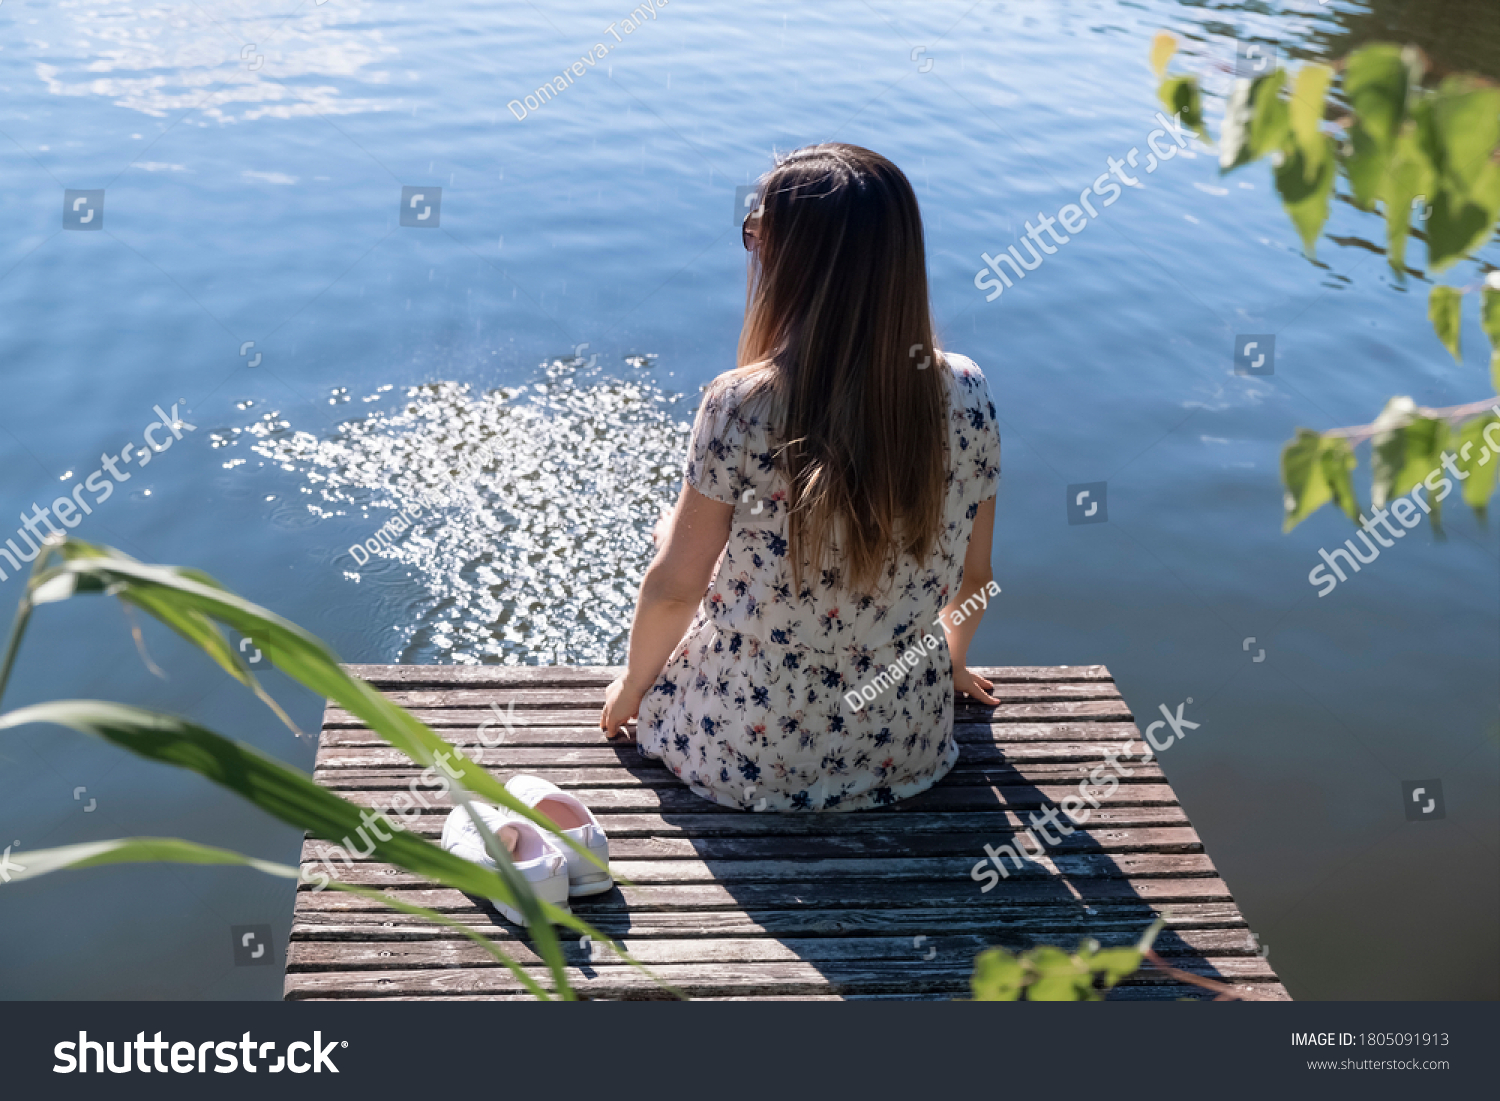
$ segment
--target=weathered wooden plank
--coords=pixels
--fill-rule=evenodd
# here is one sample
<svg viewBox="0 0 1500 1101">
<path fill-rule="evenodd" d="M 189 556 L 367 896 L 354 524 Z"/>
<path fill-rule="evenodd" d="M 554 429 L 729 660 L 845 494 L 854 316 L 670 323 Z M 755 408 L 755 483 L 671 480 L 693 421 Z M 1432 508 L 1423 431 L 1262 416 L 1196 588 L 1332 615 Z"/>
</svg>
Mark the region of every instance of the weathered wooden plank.
<svg viewBox="0 0 1500 1101">
<path fill-rule="evenodd" d="M 662 769 L 658 760 L 642 755 L 633 743 L 609 743 L 595 730 L 592 744 L 531 747 L 496 740 L 505 732 L 497 730 L 489 743 L 465 748 L 465 757 L 484 766 L 508 768 L 586 766 L 626 769 L 638 767 Z M 1123 763 L 1141 759 L 1147 748 L 1144 742 L 1123 739 L 1119 742 L 1105 743 L 1073 741 L 1031 742 L 1009 745 L 986 743 L 963 746 L 957 768 L 970 768 L 981 765 L 1011 764 L 1016 767 L 1033 764 L 1086 763 L 1090 769 L 1103 762 L 1107 753 L 1121 758 Z M 397 768 L 417 771 L 411 758 L 401 750 L 384 744 L 373 746 L 327 746 L 317 754 L 316 767 L 319 771 L 342 769 L 364 770 Z"/>
<path fill-rule="evenodd" d="M 903 815 L 918 812 L 998 810 L 1007 807 L 1013 809 L 1041 809 L 1080 794 L 1080 783 L 1054 783 L 1018 786 L 1009 784 L 961 785 L 945 781 L 934 788 L 885 808 L 882 814 Z M 744 814 L 753 813 L 720 806 L 683 787 L 657 789 L 634 785 L 623 788 L 577 788 L 571 792 L 600 816 L 626 811 Z M 1177 803 L 1170 785 L 1163 783 L 1123 783 L 1112 793 L 1092 784 L 1083 787 L 1099 801 L 1112 806 L 1173 806 Z M 354 790 L 340 794 L 355 805 L 377 808 L 389 807 L 390 797 L 385 791 Z M 420 788 L 428 804 L 446 809 L 449 805 L 447 793 Z M 830 818 L 832 814 L 810 815 L 814 819 Z"/>
<path fill-rule="evenodd" d="M 924 833 L 980 834 L 979 842 L 995 839 L 1029 827 L 1026 813 L 997 806 L 986 810 L 948 813 L 908 813 L 895 820 L 884 810 L 836 814 L 674 813 L 659 814 L 611 813 L 605 823 L 611 840 L 654 837 L 675 838 L 847 836 L 893 837 L 902 843 Z M 1187 817 L 1180 807 L 1114 805 L 1107 803 L 1094 811 L 1075 836 L 1093 837 L 1104 850 L 1112 848 L 1107 833 L 1124 828 L 1187 826 Z M 405 818 L 408 831 L 431 839 L 439 836 L 449 808 L 441 806 Z"/>
<path fill-rule="evenodd" d="M 1016 937 L 1007 942 L 977 934 L 955 934 L 938 925 L 935 933 L 906 936 L 760 938 L 623 938 L 617 942 L 630 957 L 649 966 L 682 963 L 757 963 L 795 961 L 822 963 L 873 960 L 902 961 L 957 958 L 969 960 L 998 942 L 1013 950 L 1023 946 Z M 344 971 L 503 966 L 481 946 L 455 933 L 448 937 L 421 940 L 389 939 L 370 941 L 293 939 L 287 949 L 287 967 L 293 971 Z M 1247 930 L 1196 931 L 1178 941 L 1172 965 L 1198 957 L 1256 958 L 1256 942 Z M 587 946 L 571 936 L 561 943 L 566 961 L 574 966 L 628 966 L 611 944 L 591 941 Z M 527 943 L 511 938 L 500 943 L 502 948 L 516 963 L 539 967 L 545 962 Z M 1140 935 L 1114 931 L 1095 936 L 1103 947 L 1131 946 Z M 1263 979 L 1271 973 L 1263 962 L 1257 975 Z"/>
<path fill-rule="evenodd" d="M 1128 980 L 1105 995 L 1105 1001 L 1214 1001 L 1219 996 L 1214 992 L 1197 986 L 1165 980 L 1153 983 L 1138 983 Z M 1293 1000 L 1280 981 L 1268 981 L 1262 982 L 1225 982 L 1238 994 L 1248 999 L 1279 1002 Z"/>
<path fill-rule="evenodd" d="M 624 673 L 624 666 L 394 665 L 345 664 L 344 668 L 352 675 L 360 677 L 381 688 L 409 687 L 429 684 L 440 687 L 453 686 L 550 686 L 603 687 Z M 1113 681 L 1104 665 L 1080 666 L 973 667 L 975 672 L 998 683 L 1021 683 L 1031 681 Z"/>
<path fill-rule="evenodd" d="M 698 997 L 695 1001 L 720 1002 L 764 1001 L 810 1002 L 916 1001 L 968 1000 L 967 990 L 939 993 L 917 993 L 828 995 L 781 995 Z M 1216 995 L 1195 985 L 1167 983 L 1146 985 L 1131 985 L 1128 981 L 1105 994 L 1106 1001 L 1211 1001 Z M 535 1001 L 530 994 L 499 994 L 492 995 L 412 996 L 401 1000 L 421 1002 L 450 1002 Z M 1272 983 L 1240 984 L 1238 989 L 1253 995 L 1257 1000 L 1274 1001 L 1291 1001 L 1290 997 L 1281 986 Z M 327 1003 L 348 1000 L 336 997 L 304 997 L 298 1001 Z"/>
<path fill-rule="evenodd" d="M 890 961 L 922 960 L 929 951 L 938 953 L 934 958 L 962 958 L 970 961 L 990 944 L 979 935 L 942 935 L 923 938 L 916 950 L 911 937 L 803 938 L 787 941 L 774 938 L 624 940 L 619 943 L 630 956 L 648 966 L 689 963 L 736 963 Z M 287 969 L 298 972 L 503 967 L 475 942 L 461 938 L 441 941 L 390 941 L 375 943 L 332 941 L 296 941 L 288 945 Z M 586 948 L 572 935 L 561 944 L 566 961 L 575 968 L 628 966 L 610 943 L 592 942 Z M 504 951 L 523 966 L 542 966 L 545 962 L 528 944 L 513 940 L 502 945 Z"/>
<path fill-rule="evenodd" d="M 655 979 L 632 967 L 568 967 L 568 980 L 579 996 L 587 998 L 669 998 L 673 996 L 659 984 L 666 983 L 688 997 L 757 994 L 887 992 L 899 989 L 921 992 L 953 992 L 965 989 L 970 972 L 956 963 L 942 966 L 870 961 L 822 967 L 801 961 L 777 964 L 663 965 L 652 969 Z M 515 994 L 525 989 L 508 970 L 487 968 L 452 968 L 448 969 L 335 972 L 289 972 L 286 977 L 286 997 L 295 1000 L 305 995 L 351 998 L 376 998 L 450 994 Z"/>
<path fill-rule="evenodd" d="M 731 886 L 721 882 L 662 885 L 618 885 L 608 893 L 574 901 L 574 910 L 590 919 L 599 914 L 621 911 L 743 910 L 793 906 L 818 908 L 875 910 L 940 905 L 972 905 L 987 898 L 996 909 L 996 920 L 1025 921 L 1028 906 L 1074 902 L 1089 908 L 1096 902 L 1138 901 L 1155 907 L 1167 903 L 1233 900 L 1225 884 L 1216 877 L 1127 879 L 1101 876 L 1080 876 L 1066 881 L 1056 877 L 1023 877 L 1015 874 L 986 897 L 974 881 L 831 880 L 737 883 Z M 408 903 L 445 913 L 473 911 L 477 901 L 455 890 L 433 887 L 395 888 L 379 885 Z M 340 891 L 304 889 L 297 891 L 296 911 L 313 910 L 328 912 L 384 910 L 379 902 Z"/>
<path fill-rule="evenodd" d="M 964 879 L 970 881 L 970 869 L 988 858 L 978 843 L 968 855 L 923 857 L 885 856 L 815 859 L 633 860 L 610 859 L 613 874 L 638 886 L 709 883 L 734 884 L 799 882 L 814 878 L 827 881 L 927 882 Z M 1214 875 L 1212 860 L 1200 853 L 1104 853 L 1085 852 L 1043 855 L 1010 872 L 1006 882 L 1040 876 L 1143 878 L 1173 878 Z M 422 885 L 430 881 L 392 865 L 367 860 L 345 865 L 329 853 L 339 881 L 382 889 Z"/>
<path fill-rule="evenodd" d="M 543 710 L 516 709 L 513 713 L 502 707 L 502 713 L 517 727 L 560 727 L 598 731 L 601 706 Z M 476 728 L 480 722 L 495 718 L 494 712 L 472 709 L 451 710 L 423 708 L 407 708 L 409 712 L 420 721 L 434 728 Z M 332 731 L 349 729 L 361 733 L 365 739 L 380 739 L 364 728 L 364 721 L 331 704 L 325 711 L 323 723 L 325 740 Z"/>
<path fill-rule="evenodd" d="M 990 723 L 1067 721 L 1131 722 L 1134 716 L 1123 700 L 1111 698 L 1004 703 L 994 708 L 979 708 L 970 704 L 955 710 L 955 722 L 986 722 Z M 442 691 L 396 695 L 419 697 L 427 702 L 397 700 L 421 721 L 435 727 L 451 725 L 476 725 L 493 714 L 488 703 L 494 702 L 507 712 L 512 693 L 489 693 L 486 702 L 466 707 L 448 707 Z M 523 709 L 519 700 L 513 717 L 518 724 L 525 715 L 544 725 L 597 726 L 602 696 L 596 704 L 582 706 L 579 697 L 558 690 L 550 694 L 556 701 L 544 706 L 531 702 Z M 330 707 L 325 714 L 324 726 L 360 726 L 363 722 L 341 709 Z M 550 722 L 545 721 L 549 711 L 554 712 Z"/>
<path fill-rule="evenodd" d="M 504 759 L 514 754 L 500 754 L 481 762 L 502 783 L 519 774 L 535 774 L 565 789 L 645 786 L 657 788 L 681 787 L 681 780 L 659 763 L 646 760 L 631 766 L 567 767 L 564 763 L 516 762 Z M 1075 783 L 1089 779 L 1090 772 L 1102 767 L 1099 758 L 1077 762 L 958 763 L 947 781 L 955 786 L 971 786 Z M 392 791 L 427 786 L 420 779 L 422 772 L 418 767 L 390 767 L 373 769 L 345 768 L 315 768 L 313 779 L 322 786 L 335 791 Z M 1155 762 L 1130 766 L 1130 776 L 1119 778 L 1122 784 L 1161 782 L 1165 777 Z"/>
<path fill-rule="evenodd" d="M 772 963 L 704 962 L 655 965 L 650 976 L 632 967 L 591 965 L 567 968 L 569 981 L 582 997 L 669 997 L 659 983 L 666 983 L 690 997 L 771 993 L 844 994 L 967 991 L 973 959 L 946 961 L 940 957 L 932 960 L 862 960 L 819 962 L 791 960 Z M 353 997 L 387 997 L 411 994 L 480 993 L 520 993 L 525 989 L 511 972 L 501 967 L 452 967 L 448 968 L 330 972 L 322 971 L 292 972 L 287 975 L 287 997 L 306 995 Z M 1219 957 L 1177 961 L 1185 972 L 1241 983 L 1250 988 L 1276 981 L 1273 972 L 1259 958 Z M 1147 985 L 1157 981 L 1172 981 L 1150 970 L 1131 977 L 1131 985 Z"/>
<path fill-rule="evenodd" d="M 517 709 L 534 710 L 577 707 L 592 704 L 603 705 L 605 688 L 538 687 L 474 688 L 470 687 L 416 688 L 403 687 L 384 689 L 383 694 L 392 702 L 404 707 L 451 709 L 488 709 L 496 703 L 505 708 L 513 700 Z M 996 683 L 989 695 L 1007 704 L 1098 700 L 1121 701 L 1121 695 L 1112 681 L 1078 683 Z M 991 710 L 988 706 L 965 701 L 965 706 L 984 711 Z"/>
<path fill-rule="evenodd" d="M 895 854 L 911 858 L 961 857 L 982 858 L 985 842 L 1001 845 L 1013 840 L 1017 831 L 990 831 L 978 837 L 970 832 L 912 834 L 893 828 L 880 833 L 813 834 L 789 837 L 771 835 L 749 838 L 660 837 L 611 838 L 610 851 L 611 861 L 692 859 L 701 861 L 734 860 L 768 860 L 793 861 L 824 857 L 878 857 L 886 860 Z M 1202 853 L 1201 841 L 1190 827 L 1127 830 L 1076 831 L 1050 848 L 1054 853 L 1091 852 L 1106 854 L 1141 853 Z M 326 858 L 335 863 L 341 861 L 327 841 L 311 839 L 304 842 L 301 860 L 307 862 Z"/>
<path fill-rule="evenodd" d="M 1208 949 L 1209 943 L 1195 939 L 1208 932 L 1235 931 L 1248 936 L 1245 919 L 1231 902 L 1177 903 L 1158 914 L 1152 904 L 1128 899 L 1094 904 L 1087 913 L 1079 903 L 1027 906 L 1021 923 L 991 905 L 976 902 L 941 907 L 925 906 L 884 910 L 786 909 L 614 912 L 588 912 L 588 920 L 605 935 L 620 938 L 696 938 L 770 936 L 798 937 L 876 935 L 912 937 L 939 929 L 948 934 L 978 934 L 1009 947 L 1029 947 L 1033 942 L 1070 946 L 1087 934 L 1112 945 L 1118 937 L 1131 944 L 1158 915 L 1165 923 L 1155 947 L 1163 956 Z M 293 921 L 291 939 L 336 939 L 358 941 L 460 939 L 462 933 L 397 911 L 329 912 L 299 909 Z M 474 907 L 451 916 L 454 921 L 480 930 L 506 944 L 523 939 L 520 930 L 497 922 L 492 914 Z M 1219 953 L 1230 954 L 1226 944 Z"/>
<path fill-rule="evenodd" d="M 555 717 L 572 713 L 524 712 L 517 709 L 509 731 L 497 722 L 487 728 L 481 740 L 478 723 L 495 718 L 492 712 L 414 712 L 419 719 L 441 729 L 444 739 L 455 745 L 538 747 L 546 746 L 625 747 L 634 745 L 622 740 L 606 741 L 597 725 L 598 712 L 579 713 L 579 721 L 560 726 Z M 1117 743 L 1140 740 L 1136 726 L 1129 722 L 1077 722 L 995 723 L 956 720 L 953 735 L 961 746 L 1018 746 L 1028 743 Z M 389 748 L 389 744 L 377 734 L 358 724 L 347 726 L 325 726 L 321 742 L 322 752 L 348 747 Z M 465 715 L 463 722 L 451 721 L 454 715 Z"/>
</svg>

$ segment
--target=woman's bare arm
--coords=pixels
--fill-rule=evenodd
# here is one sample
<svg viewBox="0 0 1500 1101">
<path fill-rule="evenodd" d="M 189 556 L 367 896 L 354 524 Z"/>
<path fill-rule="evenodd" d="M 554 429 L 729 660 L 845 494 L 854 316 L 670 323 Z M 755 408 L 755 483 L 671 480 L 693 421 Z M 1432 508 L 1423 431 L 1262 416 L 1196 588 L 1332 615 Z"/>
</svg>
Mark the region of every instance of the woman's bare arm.
<svg viewBox="0 0 1500 1101">
<path fill-rule="evenodd" d="M 941 620 L 953 665 L 955 688 L 984 703 L 993 705 L 1000 702 L 988 694 L 994 683 L 967 670 L 967 651 L 983 616 L 983 607 L 965 612 L 959 623 L 954 623 L 952 613 L 991 584 L 993 580 L 991 558 L 996 500 L 991 498 L 979 504 L 965 556 L 962 582 L 957 592 L 941 612 Z M 970 609 L 981 603 L 975 600 Z"/>
<path fill-rule="evenodd" d="M 660 547 L 642 582 L 631 632 L 626 673 L 608 687 L 600 725 L 608 737 L 614 737 L 637 713 L 641 699 L 655 681 L 686 632 L 707 588 L 730 535 L 734 506 L 713 500 L 686 484 L 668 523 L 657 526 L 661 537 Z"/>
</svg>

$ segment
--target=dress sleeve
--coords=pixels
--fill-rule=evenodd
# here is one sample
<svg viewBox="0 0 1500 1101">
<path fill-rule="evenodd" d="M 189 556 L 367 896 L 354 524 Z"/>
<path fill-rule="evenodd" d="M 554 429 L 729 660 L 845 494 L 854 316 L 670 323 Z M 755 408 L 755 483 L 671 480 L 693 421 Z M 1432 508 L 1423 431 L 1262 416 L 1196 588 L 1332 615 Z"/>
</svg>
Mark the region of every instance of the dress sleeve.
<svg viewBox="0 0 1500 1101">
<path fill-rule="evenodd" d="M 1001 444 L 995 407 L 983 372 L 972 361 L 962 360 L 955 371 L 963 396 L 963 411 L 964 423 L 959 434 L 960 455 L 958 460 L 961 476 L 971 483 L 969 499 L 975 502 L 982 502 L 996 496 L 1000 479 Z"/>
<path fill-rule="evenodd" d="M 690 438 L 685 473 L 686 482 L 703 495 L 726 504 L 735 504 L 744 478 L 746 431 L 740 416 L 737 388 L 721 378 L 710 385 L 699 408 Z"/>
</svg>

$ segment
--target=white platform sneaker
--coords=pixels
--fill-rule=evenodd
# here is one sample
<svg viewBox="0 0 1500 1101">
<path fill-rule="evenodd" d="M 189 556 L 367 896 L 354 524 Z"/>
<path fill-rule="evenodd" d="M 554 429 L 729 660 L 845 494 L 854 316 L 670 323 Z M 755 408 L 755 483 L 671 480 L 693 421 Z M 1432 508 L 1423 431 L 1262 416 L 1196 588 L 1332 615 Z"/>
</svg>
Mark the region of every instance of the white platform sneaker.
<svg viewBox="0 0 1500 1101">
<path fill-rule="evenodd" d="M 609 854 L 606 833 L 593 813 L 585 805 L 550 782 L 534 775 L 521 774 L 513 777 L 505 784 L 506 789 L 519 800 L 557 825 L 566 836 L 582 846 L 601 861 L 607 870 Z M 602 893 L 612 889 L 613 881 L 608 872 L 591 863 L 570 848 L 562 846 L 567 859 L 570 897 L 578 897 Z"/>
<path fill-rule="evenodd" d="M 474 810 L 507 849 L 517 871 L 527 880 L 538 897 L 564 911 L 569 911 L 569 892 L 568 859 L 559 843 L 529 821 L 513 817 L 509 810 L 473 803 Z M 452 854 L 493 870 L 498 866 L 485 849 L 483 838 L 466 808 L 460 805 L 454 808 L 446 819 L 439 846 Z M 493 905 L 509 921 L 524 925 L 525 917 L 518 909 L 492 898 Z"/>
</svg>

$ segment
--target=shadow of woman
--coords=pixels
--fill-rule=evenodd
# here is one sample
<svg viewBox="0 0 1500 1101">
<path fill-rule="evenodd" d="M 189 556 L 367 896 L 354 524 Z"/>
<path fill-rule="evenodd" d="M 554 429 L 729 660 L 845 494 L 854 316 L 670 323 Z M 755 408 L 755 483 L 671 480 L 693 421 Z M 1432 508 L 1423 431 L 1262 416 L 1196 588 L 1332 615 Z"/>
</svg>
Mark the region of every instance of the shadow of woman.
<svg viewBox="0 0 1500 1101">
<path fill-rule="evenodd" d="M 959 764 L 929 791 L 880 810 L 801 814 L 731 810 L 695 795 L 658 761 L 642 756 L 631 742 L 610 743 L 620 766 L 655 814 L 608 814 L 612 859 L 633 884 L 576 904 L 576 911 L 612 935 L 631 936 L 630 950 L 689 997 L 955 998 L 967 996 L 975 955 L 996 944 L 1014 952 L 1046 944 L 1072 951 L 1085 938 L 1107 947 L 1132 946 L 1160 912 L 1171 912 L 1155 948 L 1169 965 L 1203 977 L 1225 979 L 1209 956 L 1252 955 L 1242 921 L 1154 761 L 1142 761 L 1144 746 L 1132 724 L 1017 722 L 963 699 L 955 710 Z M 1111 994 L 1131 998 L 1202 997 L 1207 992 L 1169 979 L 1147 967 Z M 1075 826 L 1055 808 L 1073 797 L 1087 812 Z M 1105 764 L 1124 738 L 1134 761 L 1118 753 L 1119 775 Z"/>
</svg>

